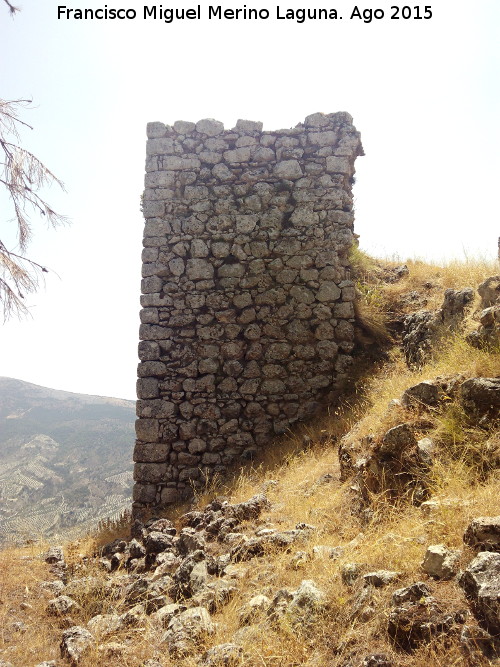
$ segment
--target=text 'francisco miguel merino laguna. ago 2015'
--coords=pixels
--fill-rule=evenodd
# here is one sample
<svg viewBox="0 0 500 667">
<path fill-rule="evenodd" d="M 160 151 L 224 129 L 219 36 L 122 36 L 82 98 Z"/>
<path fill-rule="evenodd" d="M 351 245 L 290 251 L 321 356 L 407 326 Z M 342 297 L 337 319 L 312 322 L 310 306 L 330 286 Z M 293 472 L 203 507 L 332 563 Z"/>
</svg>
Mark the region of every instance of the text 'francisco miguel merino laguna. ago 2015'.
<svg viewBox="0 0 500 667">
<path fill-rule="evenodd" d="M 272 10 L 265 8 L 251 8 L 244 5 L 240 8 L 235 8 L 209 5 L 205 7 L 198 5 L 188 8 L 172 8 L 161 5 L 143 6 L 142 11 L 132 8 L 117 8 L 106 5 L 100 8 L 72 8 L 65 6 L 57 6 L 57 18 L 72 20 L 133 20 L 139 18 L 146 20 L 158 20 L 169 24 L 176 21 L 205 19 L 212 20 L 265 20 L 269 19 L 290 20 L 300 23 L 310 20 L 334 20 L 343 18 L 339 11 L 333 8 L 288 8 L 277 6 Z M 357 6 L 352 7 L 347 13 L 348 19 L 359 19 L 366 23 L 386 18 L 395 19 L 432 19 L 432 9 L 430 5 L 404 6 L 398 6 L 394 5 L 389 8 L 361 9 Z"/>
</svg>

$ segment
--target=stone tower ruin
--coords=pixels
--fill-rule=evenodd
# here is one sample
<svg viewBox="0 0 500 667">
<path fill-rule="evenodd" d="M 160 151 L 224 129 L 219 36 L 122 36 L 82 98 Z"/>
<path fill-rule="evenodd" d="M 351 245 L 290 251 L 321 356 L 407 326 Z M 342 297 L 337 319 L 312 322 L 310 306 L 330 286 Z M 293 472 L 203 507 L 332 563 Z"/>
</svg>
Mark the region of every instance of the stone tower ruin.
<svg viewBox="0 0 500 667">
<path fill-rule="evenodd" d="M 140 518 L 191 493 L 206 477 L 225 472 L 229 465 L 250 457 L 293 423 L 314 414 L 319 402 L 338 392 L 348 372 L 353 347 L 355 287 L 349 279 L 348 253 L 353 241 L 353 202 L 351 190 L 356 156 L 363 155 L 361 140 L 348 113 L 314 114 L 293 129 L 263 132 L 261 123 L 241 120 L 229 131 L 217 120 L 207 119 L 195 123 L 179 121 L 170 127 L 158 122 L 148 124 L 147 158 L 143 212 L 145 216 L 139 353 L 135 464 L 134 515 Z"/>
</svg>

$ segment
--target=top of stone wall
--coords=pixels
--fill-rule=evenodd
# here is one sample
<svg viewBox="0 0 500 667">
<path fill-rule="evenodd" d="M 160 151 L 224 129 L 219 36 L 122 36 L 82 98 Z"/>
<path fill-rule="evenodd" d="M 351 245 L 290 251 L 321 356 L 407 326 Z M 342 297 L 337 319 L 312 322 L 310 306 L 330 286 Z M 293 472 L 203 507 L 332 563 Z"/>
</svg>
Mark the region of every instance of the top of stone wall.
<svg viewBox="0 0 500 667">
<path fill-rule="evenodd" d="M 200 120 L 196 123 L 182 120 L 175 121 L 172 126 L 156 121 L 147 124 L 147 138 L 152 139 L 159 139 L 167 137 L 191 136 L 212 137 L 223 135 L 229 139 L 228 135 L 234 135 L 235 140 L 238 136 L 250 136 L 263 135 L 278 136 L 300 134 L 305 130 L 323 132 L 329 129 L 352 125 L 354 120 L 348 112 L 339 112 L 328 114 L 317 112 L 306 117 L 304 123 L 300 123 L 294 128 L 283 129 L 267 131 L 263 131 L 263 122 L 257 121 L 238 119 L 234 128 L 226 130 L 223 123 L 217 120 L 209 118 Z M 360 142 L 358 156 L 365 155 Z M 328 145 L 328 137 L 324 136 L 324 142 Z"/>
</svg>

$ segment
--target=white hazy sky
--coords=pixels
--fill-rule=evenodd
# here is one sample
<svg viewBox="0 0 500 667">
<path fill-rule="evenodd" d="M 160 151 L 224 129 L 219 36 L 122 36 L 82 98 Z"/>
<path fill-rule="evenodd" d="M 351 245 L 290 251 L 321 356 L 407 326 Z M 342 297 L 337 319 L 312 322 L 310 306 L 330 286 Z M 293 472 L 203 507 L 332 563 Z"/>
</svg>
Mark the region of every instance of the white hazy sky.
<svg viewBox="0 0 500 667">
<path fill-rule="evenodd" d="M 33 98 L 35 107 L 22 117 L 35 128 L 23 135 L 25 145 L 65 182 L 68 194 L 46 191 L 47 199 L 72 220 L 71 226 L 53 232 L 36 218 L 30 256 L 53 270 L 44 288 L 30 300 L 32 319 L 7 322 L 0 332 L 0 374 L 70 391 L 135 398 L 142 222 L 139 206 L 143 182 L 146 122 L 216 118 L 232 128 L 238 118 L 263 121 L 265 130 L 294 126 L 312 112 L 349 111 L 362 135 L 366 156 L 357 160 L 356 227 L 363 249 L 377 255 L 442 259 L 470 255 L 495 256 L 499 232 L 497 195 L 500 172 L 500 2 L 496 0 L 430 0 L 432 20 L 390 20 L 392 0 L 367 0 L 360 8 L 384 8 L 386 19 L 366 23 L 349 17 L 356 3 L 332 0 L 332 4 L 283 0 L 280 8 L 336 8 L 344 19 L 336 21 L 208 21 L 206 2 L 202 2 L 202 20 L 171 23 L 141 19 L 144 3 L 133 0 L 108 1 L 108 7 L 136 8 L 139 17 L 132 21 L 57 20 L 58 1 L 71 8 L 102 8 L 106 3 L 93 0 L 18 0 L 22 10 L 13 20 L 0 0 L 0 98 Z M 7 201 L 0 197 L 0 238 L 7 239 L 12 226 Z M 277 3 L 247 1 L 247 7 L 269 9 L 274 17 Z M 163 6 L 190 7 L 196 4 L 164 2 Z M 234 0 L 223 7 L 244 7 Z"/>
</svg>

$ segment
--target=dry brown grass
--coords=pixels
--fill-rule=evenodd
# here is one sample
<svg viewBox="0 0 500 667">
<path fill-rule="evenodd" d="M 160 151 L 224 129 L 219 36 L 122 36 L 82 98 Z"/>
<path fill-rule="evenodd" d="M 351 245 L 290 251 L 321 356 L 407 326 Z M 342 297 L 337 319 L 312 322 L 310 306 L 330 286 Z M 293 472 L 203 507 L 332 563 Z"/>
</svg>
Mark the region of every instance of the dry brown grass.
<svg viewBox="0 0 500 667">
<path fill-rule="evenodd" d="M 376 319 L 380 319 L 380 313 L 385 313 L 387 318 L 393 312 L 403 313 L 422 308 L 433 311 L 442 305 L 444 291 L 449 288 L 458 289 L 469 287 L 475 288 L 489 276 L 498 274 L 500 270 L 498 261 L 482 258 L 472 258 L 466 257 L 462 260 L 453 260 L 439 264 L 418 259 L 397 260 L 391 259 L 375 259 L 370 257 L 355 247 L 351 254 L 351 259 L 354 279 L 362 296 L 362 307 L 371 311 Z M 407 265 L 409 274 L 394 282 L 387 282 L 388 274 L 393 267 Z M 405 299 L 411 292 L 418 292 L 424 305 L 415 307 L 411 299 Z M 476 306 L 480 299 L 476 299 Z"/>
<path fill-rule="evenodd" d="M 441 543 L 462 550 L 461 566 L 472 560 L 472 552 L 462 544 L 463 532 L 473 517 L 497 515 L 500 480 L 499 469 L 484 471 L 477 459 L 488 441 L 497 442 L 500 437 L 494 426 L 477 428 L 452 400 L 444 410 L 426 413 L 433 426 L 432 435 L 440 444 L 441 452 L 433 468 L 432 487 L 437 506 L 428 511 L 403 503 L 389 503 L 383 495 L 373 500 L 374 516 L 367 526 L 351 513 L 349 483 L 340 484 L 336 442 L 355 425 L 357 437 L 372 433 L 379 435 L 394 424 L 416 417 L 401 407 L 389 409 L 388 404 L 408 387 L 428 378 L 459 373 L 466 377 L 500 375 L 500 355 L 492 351 L 471 349 L 459 335 L 447 341 L 434 360 L 418 371 L 408 369 L 399 352 L 393 350 L 389 360 L 370 377 L 358 380 L 355 394 L 339 408 L 323 414 L 323 418 L 280 439 L 259 462 L 236 475 L 230 483 L 215 481 L 198 493 L 197 504 L 202 507 L 217 495 L 225 495 L 231 502 L 240 502 L 265 489 L 272 506 L 256 523 L 245 526 L 250 536 L 258 527 L 271 526 L 284 530 L 303 522 L 317 526 L 309 539 L 289 552 L 274 552 L 238 565 L 241 575 L 237 595 L 214 615 L 216 634 L 205 641 L 207 646 L 233 641 L 235 633 L 246 652 L 245 667 L 341 667 L 348 659 L 359 660 L 373 652 L 388 654 L 398 666 L 417 667 L 467 665 L 457 643 L 447 644 L 438 640 L 410 654 L 396 651 L 385 633 L 393 590 L 418 580 L 428 581 L 436 597 L 451 608 L 463 608 L 467 605 L 455 582 L 433 582 L 422 572 L 421 563 L 428 545 Z M 30 667 L 40 661 L 56 659 L 61 666 L 58 647 L 62 630 L 60 623 L 47 616 L 45 608 L 50 595 L 39 590 L 38 582 L 51 577 L 39 556 L 40 545 L 0 552 L 0 619 L 2 627 L 0 657 L 19 667 Z M 416 261 L 406 262 L 411 273 L 400 282 L 380 287 L 382 264 L 371 260 L 362 267 L 366 287 L 365 297 L 376 310 L 392 308 L 406 291 L 427 289 L 430 304 L 441 305 L 443 288 L 476 285 L 497 269 L 487 262 L 469 262 L 439 267 Z M 118 666 L 139 667 L 145 659 L 155 657 L 166 667 L 196 667 L 195 658 L 170 659 L 161 641 L 164 630 L 149 620 L 143 630 L 128 629 L 96 644 L 80 666 L 84 667 Z M 327 603 L 311 627 L 296 624 L 290 616 L 273 625 L 265 618 L 246 629 L 239 626 L 239 608 L 259 592 L 271 598 L 282 588 L 296 589 L 303 579 L 312 579 L 325 594 Z M 67 559 L 74 577 L 93 577 L 77 596 L 84 609 L 74 620 L 84 625 L 94 613 L 122 613 L 124 598 L 110 596 L 103 573 L 94 562 L 85 563 L 84 556 L 92 556 L 105 541 L 126 536 L 128 525 L 107 526 L 98 534 L 66 546 Z M 359 592 L 359 585 L 348 587 L 340 579 L 343 564 L 358 562 L 364 572 L 386 569 L 401 573 L 396 582 L 374 592 L 374 615 L 363 622 L 352 615 L 352 604 Z M 343 547 L 339 558 L 314 557 L 313 546 Z M 30 628 L 23 635 L 12 630 L 13 621 L 21 620 Z M 107 653 L 111 640 L 123 646 L 115 655 Z M 333 477 L 328 483 L 318 483 L 327 473 Z M 184 507 L 170 513 L 175 520 Z M 25 602 L 32 608 L 20 609 Z"/>
<path fill-rule="evenodd" d="M 16 666 L 20 665 L 31 666 L 44 659 L 49 660 L 59 657 L 58 646 L 59 636 L 55 627 L 46 621 L 39 622 L 39 617 L 44 617 L 44 602 L 40 594 L 40 582 L 46 579 L 47 575 L 46 567 L 39 557 L 40 551 L 47 547 L 41 543 L 37 543 L 24 548 L 13 547 L 0 551 L 0 659 L 11 662 Z"/>
</svg>

